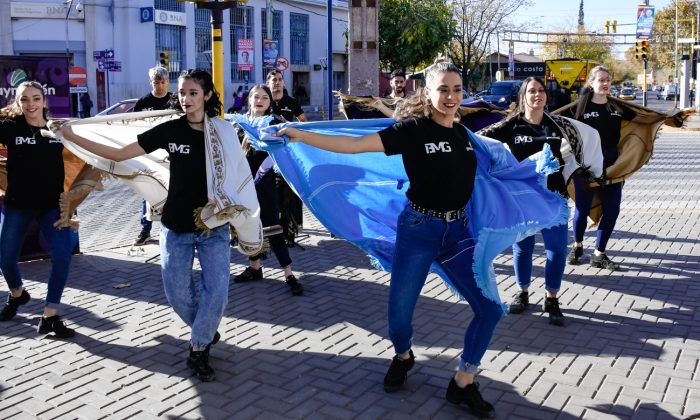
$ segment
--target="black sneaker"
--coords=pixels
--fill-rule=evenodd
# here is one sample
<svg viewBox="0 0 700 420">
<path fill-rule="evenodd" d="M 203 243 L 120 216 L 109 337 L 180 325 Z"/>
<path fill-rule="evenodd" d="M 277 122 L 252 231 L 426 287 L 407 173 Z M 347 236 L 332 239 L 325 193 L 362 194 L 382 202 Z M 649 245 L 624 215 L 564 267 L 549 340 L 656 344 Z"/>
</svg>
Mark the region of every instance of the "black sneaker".
<svg viewBox="0 0 700 420">
<path fill-rule="evenodd" d="M 25 304 L 29 302 L 31 298 L 26 289 L 23 289 L 21 295 L 17 297 L 12 297 L 12 293 L 8 293 L 8 297 L 5 305 L 0 314 L 0 321 L 7 321 L 12 319 L 16 314 L 19 306 Z"/>
<path fill-rule="evenodd" d="M 145 245 L 151 238 L 150 233 L 150 231 L 142 230 L 135 241 L 133 245 L 137 246 L 141 245 Z"/>
<path fill-rule="evenodd" d="M 415 365 L 415 358 L 412 350 L 409 350 L 409 359 L 402 360 L 399 355 L 395 355 L 387 372 L 384 379 L 384 388 L 385 392 L 389 393 L 398 391 L 407 381 L 407 373 Z"/>
<path fill-rule="evenodd" d="M 464 388 L 460 388 L 453 377 L 450 381 L 446 394 L 446 400 L 454 404 L 459 404 L 466 403 L 468 406 L 472 415 L 481 418 L 494 418 L 495 416 L 494 406 L 484 400 L 479 391 L 479 384 L 476 382 L 468 385 Z"/>
<path fill-rule="evenodd" d="M 204 382 L 209 382 L 215 380 L 215 373 L 209 364 L 209 353 L 208 346 L 206 350 L 198 351 L 190 350 L 189 356 L 187 359 L 187 366 L 192 369 L 199 379 Z"/>
<path fill-rule="evenodd" d="M 514 314 L 519 314 L 523 312 L 528 308 L 529 304 L 529 295 L 527 291 L 522 291 L 516 295 L 513 301 L 509 307 L 509 313 Z"/>
<path fill-rule="evenodd" d="M 606 254 L 602 254 L 598 256 L 592 253 L 590 260 L 590 267 L 609 269 L 607 270 L 613 271 L 617 270 L 620 266 L 608 258 Z"/>
<path fill-rule="evenodd" d="M 249 282 L 249 281 L 262 280 L 263 278 L 263 272 L 262 267 L 258 269 L 253 269 L 252 267 L 248 266 L 242 273 L 234 277 L 234 283 Z"/>
<path fill-rule="evenodd" d="M 565 318 L 560 308 L 558 298 L 552 298 L 546 297 L 545 301 L 543 305 L 543 310 L 549 314 L 549 323 L 558 326 L 565 326 Z"/>
<path fill-rule="evenodd" d="M 294 275 L 291 275 L 286 277 L 286 283 L 289 287 L 293 295 L 297 296 L 302 294 L 303 292 L 303 288 Z"/>
<path fill-rule="evenodd" d="M 39 322 L 37 329 L 39 334 L 48 334 L 52 332 L 59 338 L 70 338 L 75 335 L 75 331 L 72 329 L 66 327 L 63 322 L 57 314 L 48 318 L 43 316 L 42 317 Z"/>
<path fill-rule="evenodd" d="M 582 257 L 583 253 L 583 247 L 579 247 L 575 245 L 573 245 L 568 255 L 567 259 L 569 264 L 572 265 L 578 265 L 579 263 L 579 258 Z"/>
</svg>

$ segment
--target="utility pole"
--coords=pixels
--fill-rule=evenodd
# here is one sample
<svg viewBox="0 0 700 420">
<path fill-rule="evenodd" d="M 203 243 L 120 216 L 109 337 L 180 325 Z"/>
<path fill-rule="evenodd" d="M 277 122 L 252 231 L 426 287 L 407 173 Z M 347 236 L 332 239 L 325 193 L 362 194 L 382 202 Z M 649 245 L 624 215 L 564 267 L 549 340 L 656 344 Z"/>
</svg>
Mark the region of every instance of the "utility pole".
<svg viewBox="0 0 700 420">
<path fill-rule="evenodd" d="M 237 6 L 237 0 L 214 0 L 210 1 L 196 0 L 183 0 L 196 3 L 197 8 L 208 9 L 211 11 L 211 23 L 212 27 L 211 31 L 212 39 L 212 75 L 215 89 L 223 97 L 224 92 L 223 51 L 222 25 L 223 23 L 223 11 Z"/>
</svg>

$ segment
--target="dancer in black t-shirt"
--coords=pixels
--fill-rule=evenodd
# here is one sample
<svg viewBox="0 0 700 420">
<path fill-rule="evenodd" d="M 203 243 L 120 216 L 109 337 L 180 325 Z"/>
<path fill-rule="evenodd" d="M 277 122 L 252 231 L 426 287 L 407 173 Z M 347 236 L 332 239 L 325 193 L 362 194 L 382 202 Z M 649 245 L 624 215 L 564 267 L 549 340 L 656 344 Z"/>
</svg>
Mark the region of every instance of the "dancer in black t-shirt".
<svg viewBox="0 0 700 420">
<path fill-rule="evenodd" d="M 171 98 L 171 94 L 169 91 L 169 74 L 166 68 L 159 66 L 149 69 L 149 78 L 152 89 L 148 94 L 140 98 L 136 103 L 133 110 L 135 112 L 168 109 Z M 142 199 L 141 218 L 141 223 L 142 229 L 133 245 L 143 245 L 150 239 L 150 235 L 152 228 L 152 221 L 147 219 L 147 202 Z"/>
<path fill-rule="evenodd" d="M 59 338 L 74 337 L 74 330 L 66 327 L 58 314 L 62 294 L 68 278 L 72 252 L 75 242 L 69 228 L 56 229 L 53 224 L 60 218 L 59 198 L 64 189 L 63 145 L 59 140 L 42 136 L 40 131 L 47 126 L 47 103 L 42 85 L 34 80 L 19 84 L 16 90 L 16 99 L 8 106 L 0 110 L 0 142 L 7 147 L 7 175 L 8 185 L 2 210 L 2 220 L 0 230 L 0 268 L 11 292 L 0 315 L 0 321 L 8 321 L 16 315 L 19 306 L 27 303 L 31 297 L 24 288 L 18 262 L 27 231 L 32 220 L 36 220 L 50 247 L 51 271 L 48 281 L 45 307 L 38 326 L 38 332 L 44 334 L 52 332 Z"/>
<path fill-rule="evenodd" d="M 545 144 L 549 145 L 554 155 L 563 166 L 561 150 L 563 132 L 552 117 L 545 113 L 544 109 L 547 103 L 547 94 L 544 82 L 538 77 L 529 77 L 523 81 L 519 93 L 519 107 L 506 120 L 478 132 L 506 143 L 519 162 L 543 150 Z M 568 224 L 566 220 L 561 224 L 541 231 L 546 252 L 545 281 L 546 295 L 542 310 L 548 313 L 551 324 L 563 326 L 566 320 L 560 309 L 557 294 L 560 289 L 565 268 L 568 237 Z M 535 240 L 534 234 L 512 245 L 516 280 L 521 290 L 510 305 L 509 312 L 517 314 L 524 312 L 529 307 L 529 289 L 533 266 L 532 262 Z M 547 177 L 548 188 L 566 196 L 566 185 L 561 169 Z"/>
<path fill-rule="evenodd" d="M 170 178 L 167 198 L 162 212 L 160 241 L 163 281 L 166 297 L 177 314 L 191 329 L 190 353 L 186 363 L 202 381 L 212 381 L 216 374 L 209 364 L 209 350 L 220 338 L 217 329 L 224 313 L 227 302 L 230 259 L 230 237 L 228 223 L 204 232 L 195 223 L 194 214 L 197 209 L 206 205 L 208 201 L 205 142 L 205 113 L 210 120 L 220 114 L 222 106 L 209 73 L 199 70 L 188 70 L 180 75 L 178 82 L 178 95 L 171 104 L 174 109 L 183 109 L 186 113 L 180 118 L 163 123 L 139 135 L 138 141 L 118 149 L 96 143 L 74 134 L 70 127 L 62 128 L 64 138 L 97 155 L 116 161 L 121 161 L 145 154 L 160 148 L 168 151 L 170 159 Z M 192 271 L 195 247 L 201 267 L 201 279 L 197 288 Z"/>
<path fill-rule="evenodd" d="M 277 197 L 277 191 L 272 159 L 267 152 L 254 150 L 244 138 L 242 129 L 239 133 L 243 142 L 242 145 L 255 181 L 255 186 L 261 210 L 260 217 L 264 227 L 280 225 L 280 218 Z M 299 295 L 303 294 L 303 288 L 293 273 L 291 267 L 292 262 L 286 242 L 282 233 L 268 237 L 272 250 L 284 272 L 285 280 L 293 295 Z M 259 84 L 252 87 L 248 95 L 248 109 L 247 116 L 249 120 L 271 114 L 271 100 L 272 94 L 266 85 Z M 234 282 L 244 282 L 263 279 L 262 261 L 263 253 L 249 257 L 250 265 L 240 274 L 234 277 Z"/>
<path fill-rule="evenodd" d="M 493 416 L 494 407 L 483 399 L 474 378 L 502 312 L 499 304 L 485 297 L 479 288 L 472 271 L 474 244 L 465 219 L 465 206 L 470 199 L 475 179 L 477 160 L 467 129 L 455 122 L 461 99 L 462 79 L 458 68 L 450 63 L 439 62 L 426 69 L 426 87 L 420 92 L 405 100 L 397 112 L 398 123 L 379 132 L 359 137 L 327 136 L 291 128 L 281 129 L 279 135 L 288 135 L 291 141 L 298 141 L 327 150 L 342 153 L 383 152 L 388 155 L 401 154 L 410 185 L 406 194 L 409 201 L 399 217 L 394 255 L 392 263 L 388 314 L 389 336 L 396 352 L 384 380 L 385 392 L 398 391 L 406 381 L 408 371 L 413 367 L 415 358 L 411 349 L 413 332 L 412 319 L 415 306 L 431 264 L 438 263 L 448 272 L 454 285 L 470 304 L 475 315 L 465 333 L 464 346 L 459 369 L 448 385 L 446 399 L 454 404 L 466 403 L 476 416 Z M 459 277 L 449 268 L 456 266 L 467 272 Z"/>
<path fill-rule="evenodd" d="M 591 70 L 586 84 L 576 107 L 571 107 L 572 117 L 596 129 L 600 136 L 605 169 L 614 164 L 618 157 L 617 147 L 620 139 L 620 131 L 623 120 L 645 123 L 652 123 L 656 120 L 638 115 L 632 110 L 618 102 L 614 103 L 608 100 L 611 82 L 610 70 L 602 66 L 597 66 Z M 623 182 L 615 183 L 592 188 L 588 185 L 588 181 L 574 174 L 575 200 L 576 209 L 573 220 L 574 245 L 569 252 L 568 260 L 569 264 L 578 264 L 580 258 L 583 254 L 583 238 L 594 194 L 598 195 L 601 203 L 602 215 L 597 229 L 596 248 L 590 258 L 590 266 L 598 268 L 603 268 L 613 271 L 620 267 L 606 255 L 607 243 L 611 236 L 620 211 Z"/>
</svg>

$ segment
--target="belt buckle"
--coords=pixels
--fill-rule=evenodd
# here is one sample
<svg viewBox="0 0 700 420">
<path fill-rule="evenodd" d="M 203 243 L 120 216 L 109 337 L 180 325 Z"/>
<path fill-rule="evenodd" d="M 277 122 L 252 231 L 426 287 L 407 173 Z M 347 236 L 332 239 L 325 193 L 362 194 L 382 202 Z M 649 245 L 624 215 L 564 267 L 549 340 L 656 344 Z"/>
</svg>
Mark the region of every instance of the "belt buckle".
<svg viewBox="0 0 700 420">
<path fill-rule="evenodd" d="M 448 211 L 450 212 L 445 212 L 445 219 L 447 222 L 451 222 L 458 219 L 459 217 L 459 212 L 457 211 Z"/>
</svg>

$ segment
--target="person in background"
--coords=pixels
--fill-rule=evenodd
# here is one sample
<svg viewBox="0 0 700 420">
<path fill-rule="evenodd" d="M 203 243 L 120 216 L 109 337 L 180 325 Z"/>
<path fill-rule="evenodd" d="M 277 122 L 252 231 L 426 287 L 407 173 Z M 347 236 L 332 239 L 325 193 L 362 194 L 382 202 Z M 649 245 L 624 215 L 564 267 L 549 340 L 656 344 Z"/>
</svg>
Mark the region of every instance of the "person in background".
<svg viewBox="0 0 700 420">
<path fill-rule="evenodd" d="M 405 85 L 406 81 L 405 72 L 399 68 L 391 72 L 390 81 L 391 91 L 387 98 L 393 100 L 395 105 L 400 100 L 406 98 Z M 392 118 L 395 109 L 389 107 L 382 100 L 378 100 L 372 103 L 373 107 L 384 114 L 387 118 Z"/>
<path fill-rule="evenodd" d="M 43 314 L 38 325 L 38 333 L 43 334 L 53 333 L 60 338 L 69 338 L 75 335 L 74 329 L 67 328 L 58 314 L 62 295 L 68 278 L 72 253 L 75 243 L 69 228 L 56 229 L 53 224 L 60 218 L 59 198 L 64 189 L 64 178 L 63 145 L 60 140 L 43 136 L 40 131 L 46 128 L 48 117 L 47 102 L 42 85 L 35 81 L 26 81 L 17 86 L 15 100 L 8 106 L 0 110 L 0 142 L 7 147 L 7 175 L 8 185 L 2 209 L 2 219 L 0 223 L 0 270 L 8 285 L 10 292 L 0 315 L 0 321 L 10 321 L 16 314 L 19 307 L 30 301 L 30 295 L 24 287 L 18 262 L 24 241 L 31 222 L 36 219 L 42 233 L 49 243 L 51 259 L 51 270 L 47 284 L 47 292 Z"/>
<path fill-rule="evenodd" d="M 82 111 L 81 112 L 81 118 L 89 118 L 91 115 L 91 110 L 93 106 L 93 103 L 88 92 L 85 93 L 81 94 L 80 99 Z"/>
<path fill-rule="evenodd" d="M 280 220 L 277 196 L 276 179 L 272 159 L 267 152 L 254 150 L 243 135 L 243 131 L 239 129 L 239 136 L 254 178 L 257 195 L 261 210 L 260 216 L 264 228 L 281 224 Z M 268 237 L 269 242 L 277 260 L 284 271 L 285 281 L 293 295 L 299 295 L 303 294 L 303 288 L 293 273 L 291 266 L 292 261 L 283 234 L 279 233 Z M 271 114 L 271 101 L 272 93 L 266 85 L 259 84 L 252 87 L 248 94 L 249 99 L 247 117 L 249 121 L 262 116 Z M 234 282 L 238 283 L 263 279 L 262 254 L 249 257 L 250 265 L 240 274 L 234 277 Z"/>
<path fill-rule="evenodd" d="M 279 206 L 281 213 L 281 223 L 288 246 L 294 246 L 296 237 L 303 224 L 303 205 L 301 199 L 297 196 L 283 179 L 279 176 L 278 181 L 279 198 L 280 202 Z M 294 121 L 295 117 L 298 121 L 305 122 L 308 121 L 303 110 L 296 100 L 285 93 L 285 82 L 282 73 L 278 70 L 272 70 L 267 74 L 266 83 L 272 94 L 272 113 L 282 118 L 286 121 Z"/>
<path fill-rule="evenodd" d="M 171 98 L 171 94 L 169 91 L 169 74 L 167 69 L 161 66 L 157 66 L 150 69 L 148 73 L 150 82 L 152 89 L 149 93 L 137 100 L 133 110 L 135 112 L 168 109 Z M 136 246 L 146 244 L 151 238 L 150 234 L 152 229 L 152 221 L 147 218 L 147 207 L 148 203 L 142 199 L 141 212 L 141 225 L 142 229 L 134 243 Z"/>
<path fill-rule="evenodd" d="M 227 111 L 227 113 L 235 113 L 240 112 L 243 106 L 241 94 L 240 96 L 239 92 L 234 92 L 233 95 L 233 104 Z"/>
</svg>

